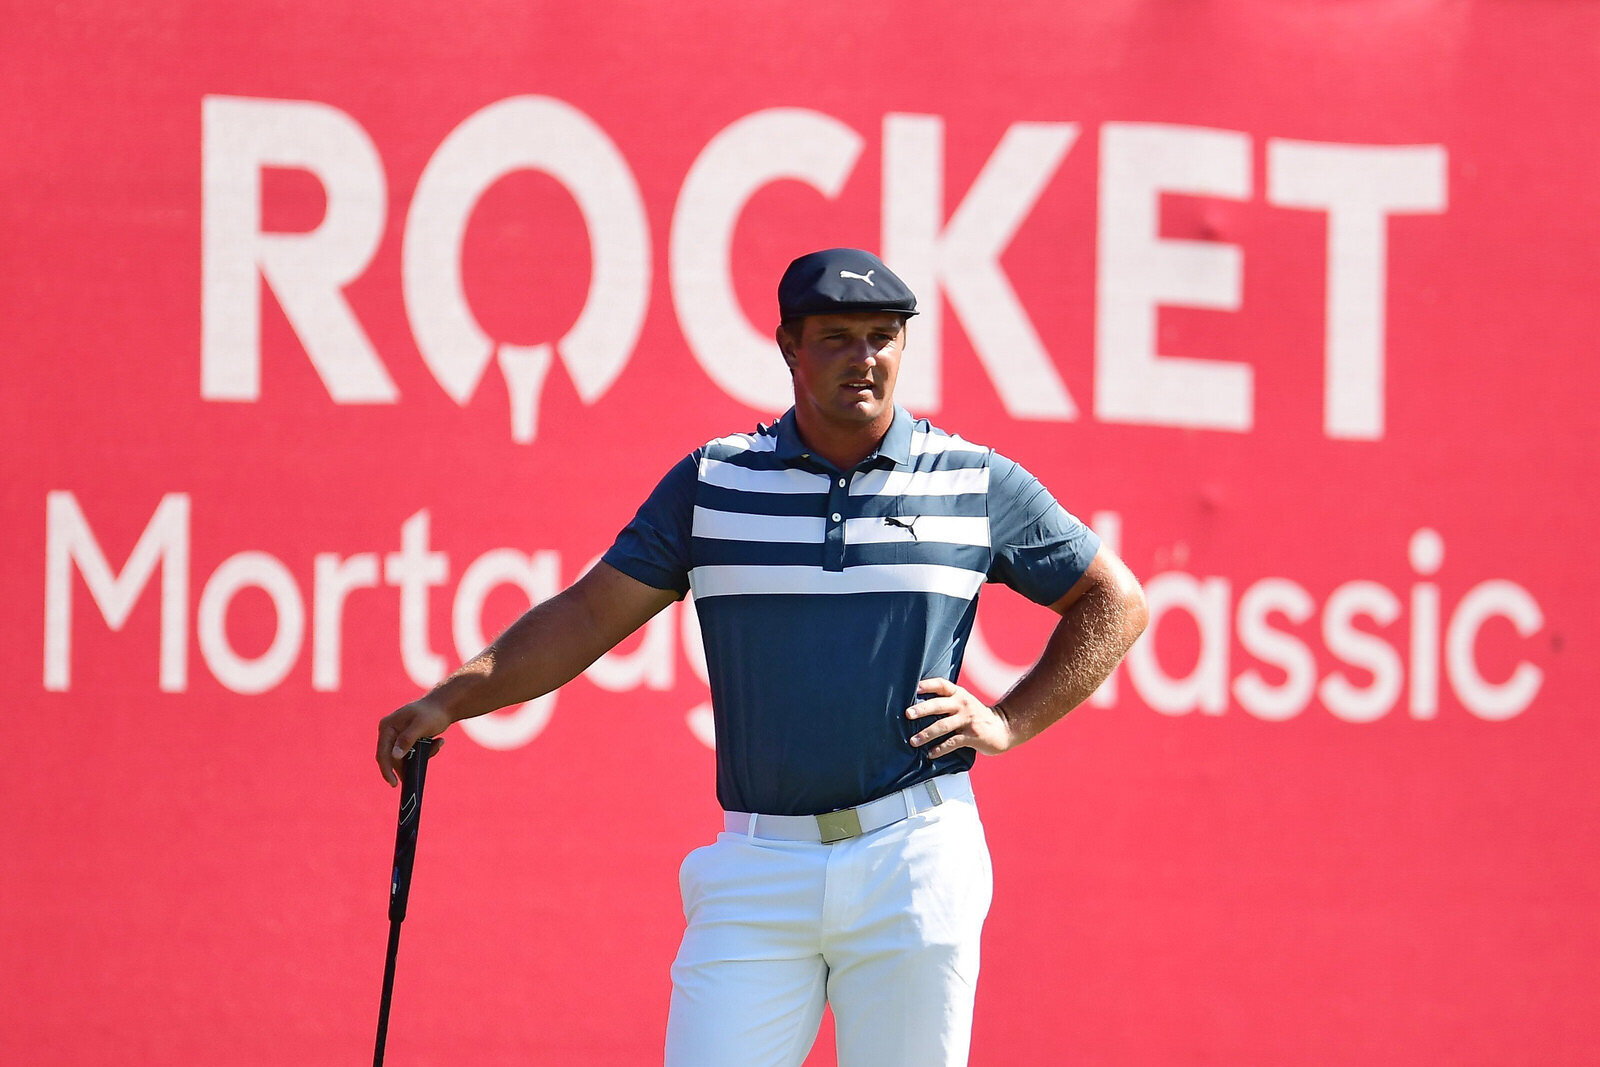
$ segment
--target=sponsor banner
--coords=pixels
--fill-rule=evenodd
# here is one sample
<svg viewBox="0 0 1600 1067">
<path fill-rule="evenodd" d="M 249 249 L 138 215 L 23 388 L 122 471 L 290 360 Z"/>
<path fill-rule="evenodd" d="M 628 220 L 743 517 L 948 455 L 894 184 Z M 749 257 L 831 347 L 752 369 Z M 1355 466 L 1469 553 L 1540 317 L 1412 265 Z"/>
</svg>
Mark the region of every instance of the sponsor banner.
<svg viewBox="0 0 1600 1067">
<path fill-rule="evenodd" d="M 12 90 L 0 117 L 0 345 L 4 355 L 4 675 L 14 687 L 12 757 L 1 793 L 13 830 L 0 916 L 0 970 L 18 1062 L 347 1062 L 372 1040 L 395 801 L 371 762 L 376 722 L 591 566 L 662 474 L 701 442 L 781 415 L 791 390 L 773 341 L 776 278 L 795 254 L 842 243 L 877 249 L 919 294 L 898 396 L 915 414 L 1020 461 L 1128 560 L 1152 603 L 1150 632 L 1091 702 L 1032 744 L 975 768 L 998 877 L 976 1019 L 974 1062 L 1581 1062 L 1594 1043 L 1595 762 L 1596 416 L 1594 250 L 1600 243 L 1593 9 L 1504 3 L 1142 5 L 1108 1 L 980 13 L 958 4 L 800 5 L 316 5 L 294 2 L 159 13 L 113 4 L 19 14 L 1 47 Z M 692 602 L 675 604 L 557 693 L 454 728 L 433 770 L 388 1043 L 420 1061 L 635 1063 L 658 1057 L 680 914 L 676 864 L 718 829 L 706 669 Z M 992 701 L 1029 667 L 1052 617 L 998 586 L 986 592 L 960 681 Z"/>
</svg>

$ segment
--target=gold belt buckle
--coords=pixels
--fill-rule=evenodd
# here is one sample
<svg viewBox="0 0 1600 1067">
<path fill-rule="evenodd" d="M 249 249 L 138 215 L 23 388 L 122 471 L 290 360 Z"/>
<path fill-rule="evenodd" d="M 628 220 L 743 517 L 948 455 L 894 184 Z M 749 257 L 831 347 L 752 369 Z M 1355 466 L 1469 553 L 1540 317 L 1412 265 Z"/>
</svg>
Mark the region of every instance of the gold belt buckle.
<svg viewBox="0 0 1600 1067">
<path fill-rule="evenodd" d="M 860 836 L 862 832 L 859 816 L 856 809 L 848 808 L 815 816 L 818 826 L 822 843 L 828 843 Z"/>
</svg>

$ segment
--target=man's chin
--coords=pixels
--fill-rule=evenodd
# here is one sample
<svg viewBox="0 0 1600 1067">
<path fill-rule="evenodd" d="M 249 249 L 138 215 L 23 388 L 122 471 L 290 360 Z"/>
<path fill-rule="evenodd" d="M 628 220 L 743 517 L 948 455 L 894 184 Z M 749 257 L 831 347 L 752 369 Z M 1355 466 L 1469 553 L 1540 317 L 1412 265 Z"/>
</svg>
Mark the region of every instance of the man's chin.
<svg viewBox="0 0 1600 1067">
<path fill-rule="evenodd" d="M 873 399 L 869 401 L 865 400 L 847 404 L 842 411 L 843 417 L 862 423 L 869 423 L 875 420 L 883 413 L 885 406 L 880 400 Z"/>
<path fill-rule="evenodd" d="M 839 395 L 841 407 L 852 410 L 871 411 L 874 415 L 885 407 L 885 398 L 873 391 L 867 390 L 853 390 L 841 389 Z"/>
</svg>

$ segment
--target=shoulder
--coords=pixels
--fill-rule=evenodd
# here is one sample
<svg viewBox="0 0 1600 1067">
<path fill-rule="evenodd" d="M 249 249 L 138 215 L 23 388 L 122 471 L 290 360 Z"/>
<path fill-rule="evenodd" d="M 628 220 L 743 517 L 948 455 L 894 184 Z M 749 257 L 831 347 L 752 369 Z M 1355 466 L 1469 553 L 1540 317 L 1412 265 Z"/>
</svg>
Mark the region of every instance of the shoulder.
<svg viewBox="0 0 1600 1067">
<path fill-rule="evenodd" d="M 758 425 L 754 431 L 746 433 L 736 433 L 715 438 L 705 443 L 694 453 L 695 457 L 723 462 L 741 458 L 775 454 L 778 438 L 774 429 L 766 425 Z"/>
<path fill-rule="evenodd" d="M 914 462 L 920 457 L 927 457 L 936 461 L 945 461 L 953 465 L 972 465 L 985 464 L 996 454 L 988 446 L 967 440 L 958 434 L 952 433 L 935 426 L 925 417 L 913 420 L 910 447 L 911 456 Z"/>
</svg>

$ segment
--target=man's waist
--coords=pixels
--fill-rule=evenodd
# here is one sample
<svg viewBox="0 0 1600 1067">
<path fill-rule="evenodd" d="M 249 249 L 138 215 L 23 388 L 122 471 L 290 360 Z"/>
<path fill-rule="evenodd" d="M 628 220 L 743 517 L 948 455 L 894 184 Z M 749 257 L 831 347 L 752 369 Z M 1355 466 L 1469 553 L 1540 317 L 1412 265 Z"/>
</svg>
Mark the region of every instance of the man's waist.
<svg viewBox="0 0 1600 1067">
<path fill-rule="evenodd" d="M 830 843 L 868 834 L 951 801 L 972 802 L 973 793 L 968 772 L 961 771 L 923 780 L 876 799 L 857 805 L 815 815 L 775 815 L 729 811 L 725 812 L 725 829 L 757 838 Z"/>
</svg>

